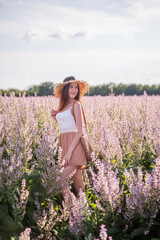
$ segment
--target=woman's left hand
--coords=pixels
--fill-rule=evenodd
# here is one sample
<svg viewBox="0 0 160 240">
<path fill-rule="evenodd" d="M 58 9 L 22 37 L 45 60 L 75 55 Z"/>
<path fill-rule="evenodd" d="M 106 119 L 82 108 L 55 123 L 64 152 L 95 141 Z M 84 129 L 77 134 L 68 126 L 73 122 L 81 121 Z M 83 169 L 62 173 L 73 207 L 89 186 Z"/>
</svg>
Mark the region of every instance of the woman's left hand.
<svg viewBox="0 0 160 240">
<path fill-rule="evenodd" d="M 64 167 L 65 167 L 69 164 L 71 157 L 72 153 L 68 151 L 65 155 L 63 159 L 65 160 Z"/>
</svg>

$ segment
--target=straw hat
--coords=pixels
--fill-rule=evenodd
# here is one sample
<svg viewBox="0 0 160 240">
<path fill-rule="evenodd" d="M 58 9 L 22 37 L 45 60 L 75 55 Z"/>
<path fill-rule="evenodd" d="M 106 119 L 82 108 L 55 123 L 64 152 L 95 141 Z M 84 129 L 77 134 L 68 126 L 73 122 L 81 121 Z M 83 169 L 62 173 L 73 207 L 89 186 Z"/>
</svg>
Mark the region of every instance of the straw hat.
<svg viewBox="0 0 160 240">
<path fill-rule="evenodd" d="M 79 93 L 81 97 L 86 93 L 89 92 L 89 86 L 87 82 L 81 80 L 77 80 L 74 76 L 70 76 L 66 78 L 62 81 L 64 82 L 62 83 L 57 84 L 54 88 L 54 93 L 55 97 L 60 98 L 63 91 L 64 86 L 68 84 L 69 83 L 78 83 L 79 87 Z"/>
</svg>

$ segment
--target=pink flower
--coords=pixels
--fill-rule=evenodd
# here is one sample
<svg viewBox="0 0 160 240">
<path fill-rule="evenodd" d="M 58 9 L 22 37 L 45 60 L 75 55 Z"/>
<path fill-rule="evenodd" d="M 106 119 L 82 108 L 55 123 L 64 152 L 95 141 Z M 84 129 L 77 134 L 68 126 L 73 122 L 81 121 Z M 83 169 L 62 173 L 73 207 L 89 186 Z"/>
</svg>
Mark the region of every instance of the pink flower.
<svg viewBox="0 0 160 240">
<path fill-rule="evenodd" d="M 107 235 L 108 237 L 107 233 L 107 229 L 106 231 L 105 225 L 102 224 L 101 227 L 100 232 L 100 236 L 101 240 L 107 240 Z"/>
</svg>

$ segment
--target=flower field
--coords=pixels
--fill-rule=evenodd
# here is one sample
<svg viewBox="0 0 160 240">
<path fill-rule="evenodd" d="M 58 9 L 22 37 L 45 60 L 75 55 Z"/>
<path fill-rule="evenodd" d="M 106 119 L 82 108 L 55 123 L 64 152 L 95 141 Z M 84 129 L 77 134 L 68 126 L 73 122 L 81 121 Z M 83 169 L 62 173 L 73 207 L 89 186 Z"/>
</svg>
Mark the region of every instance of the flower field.
<svg viewBox="0 0 160 240">
<path fill-rule="evenodd" d="M 74 205 L 70 214 L 63 200 L 60 189 L 64 183 L 60 181 L 60 175 L 63 169 L 58 164 L 61 159 L 61 153 L 58 147 L 59 132 L 57 122 L 52 119 L 51 114 L 52 108 L 56 109 L 58 101 L 54 96 L 42 97 L 15 97 L 13 93 L 8 97 L 0 96 L 0 240 L 27 240 L 31 239 L 62 240 L 150 240 L 160 240 L 160 96 L 149 96 L 145 93 L 141 96 L 116 96 L 112 94 L 108 96 L 83 97 L 82 101 L 89 132 L 92 137 L 94 148 L 94 153 L 91 161 L 83 172 L 85 184 L 85 192 L 81 192 L 79 200 L 73 194 Z M 71 183 L 71 190 L 75 195 L 75 187 Z"/>
</svg>

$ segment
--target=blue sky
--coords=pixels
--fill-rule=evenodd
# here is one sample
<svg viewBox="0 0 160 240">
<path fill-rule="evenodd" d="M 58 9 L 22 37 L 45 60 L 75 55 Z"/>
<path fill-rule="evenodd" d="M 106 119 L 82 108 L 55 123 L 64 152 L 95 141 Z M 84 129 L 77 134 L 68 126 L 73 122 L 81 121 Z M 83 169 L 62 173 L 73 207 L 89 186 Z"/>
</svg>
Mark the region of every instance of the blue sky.
<svg viewBox="0 0 160 240">
<path fill-rule="evenodd" d="M 160 0 L 26 0 L 0 0 L 0 88 L 5 89 L 12 88 L 26 89 L 31 86 L 37 84 L 47 81 L 52 81 L 55 83 L 62 82 L 65 77 L 69 75 L 74 75 L 79 79 L 86 80 L 90 85 L 94 85 L 112 82 L 117 83 L 156 84 L 160 83 Z"/>
</svg>

